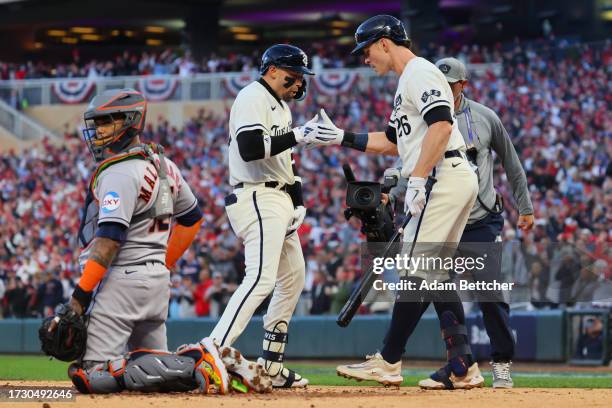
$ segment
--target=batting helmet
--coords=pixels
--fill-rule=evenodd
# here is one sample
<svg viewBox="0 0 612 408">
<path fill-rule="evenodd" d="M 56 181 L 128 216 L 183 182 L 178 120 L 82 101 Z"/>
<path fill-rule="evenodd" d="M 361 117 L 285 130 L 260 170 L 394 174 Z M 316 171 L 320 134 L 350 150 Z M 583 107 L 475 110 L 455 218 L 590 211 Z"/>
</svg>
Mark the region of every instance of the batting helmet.
<svg viewBox="0 0 612 408">
<path fill-rule="evenodd" d="M 357 29 L 355 34 L 356 46 L 351 53 L 356 54 L 361 53 L 363 49 L 381 38 L 388 38 L 398 45 L 410 47 L 411 42 L 407 34 L 403 23 L 398 19 L 389 15 L 377 15 L 363 22 Z"/>
<path fill-rule="evenodd" d="M 264 75 L 270 66 L 274 66 L 297 72 L 302 74 L 315 75 L 308 67 L 308 58 L 304 51 L 297 47 L 285 44 L 278 44 L 270 47 L 264 52 L 260 69 L 261 75 Z"/>
<path fill-rule="evenodd" d="M 84 114 L 85 126 L 83 130 L 84 139 L 93 155 L 95 160 L 99 161 L 118 153 L 126 148 L 135 137 L 141 133 L 144 127 L 147 107 L 146 98 L 139 92 L 131 88 L 106 90 L 93 98 Z M 114 124 L 119 119 L 123 119 L 123 124 L 108 134 L 101 134 L 96 129 L 101 126 Z"/>
</svg>

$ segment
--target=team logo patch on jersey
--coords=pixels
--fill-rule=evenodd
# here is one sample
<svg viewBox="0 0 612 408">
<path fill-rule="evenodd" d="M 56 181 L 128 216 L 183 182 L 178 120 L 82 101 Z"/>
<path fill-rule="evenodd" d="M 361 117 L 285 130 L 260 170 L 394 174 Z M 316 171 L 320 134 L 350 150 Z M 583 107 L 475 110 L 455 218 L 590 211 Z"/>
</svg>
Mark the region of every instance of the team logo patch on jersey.
<svg viewBox="0 0 612 408">
<path fill-rule="evenodd" d="M 432 90 L 428 92 L 426 91 L 423 93 L 421 99 L 423 103 L 427 103 L 430 99 L 441 96 L 441 92 L 437 90 L 432 89 Z"/>
<path fill-rule="evenodd" d="M 119 208 L 120 204 L 120 199 L 119 195 L 115 192 L 111 191 L 105 195 L 103 199 L 101 204 L 101 208 L 103 213 L 110 213 L 114 211 Z"/>
</svg>

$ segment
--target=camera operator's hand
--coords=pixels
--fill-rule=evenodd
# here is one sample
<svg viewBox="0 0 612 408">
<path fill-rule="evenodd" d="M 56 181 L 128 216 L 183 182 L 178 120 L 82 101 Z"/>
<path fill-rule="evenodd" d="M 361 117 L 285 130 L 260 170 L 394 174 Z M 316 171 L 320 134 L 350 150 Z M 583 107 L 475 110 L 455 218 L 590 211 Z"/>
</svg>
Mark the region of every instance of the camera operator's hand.
<svg viewBox="0 0 612 408">
<path fill-rule="evenodd" d="M 303 206 L 297 206 L 294 210 L 293 220 L 291 225 L 289 226 L 287 235 L 295 231 L 300 227 L 304 220 L 306 213 L 306 208 Z"/>
<path fill-rule="evenodd" d="M 427 179 L 419 177 L 410 177 L 408 181 L 404 205 L 405 213 L 411 212 L 412 216 L 416 216 L 420 215 L 423 210 L 425 206 L 426 201 L 425 186 Z"/>
</svg>

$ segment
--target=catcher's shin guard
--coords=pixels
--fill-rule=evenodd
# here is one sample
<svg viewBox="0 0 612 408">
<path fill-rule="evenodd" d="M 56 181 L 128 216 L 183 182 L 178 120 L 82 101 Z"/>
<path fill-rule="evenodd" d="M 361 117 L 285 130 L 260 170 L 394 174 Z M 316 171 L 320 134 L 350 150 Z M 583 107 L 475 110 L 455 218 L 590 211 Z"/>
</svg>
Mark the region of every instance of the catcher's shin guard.
<svg viewBox="0 0 612 408">
<path fill-rule="evenodd" d="M 76 363 L 71 364 L 68 369 L 68 375 L 77 390 L 84 394 L 104 394 L 121 392 L 125 387 L 123 376 L 127 360 L 123 358 L 112 361 L 96 363 L 94 362 L 85 362 L 85 368 Z"/>
<path fill-rule="evenodd" d="M 195 378 L 194 371 L 196 364 L 196 356 L 173 353 L 151 350 L 142 349 L 129 352 L 124 375 L 123 374 L 126 389 L 136 391 L 149 392 L 189 391 L 198 387 L 198 383 Z"/>
<path fill-rule="evenodd" d="M 190 391 L 197 388 L 207 394 L 213 385 L 221 393 L 225 393 L 228 387 L 222 382 L 218 367 L 210 353 L 200 344 L 183 345 L 176 353 L 144 349 L 133 350 L 126 357 L 105 363 L 85 362 L 85 368 L 73 363 L 69 368 L 68 374 L 76 388 L 83 394 L 100 394 L 120 392 L 124 389 L 145 392 L 157 392 Z"/>
<path fill-rule="evenodd" d="M 257 362 L 262 364 L 270 377 L 272 377 L 273 387 L 278 388 L 304 387 L 308 384 L 308 380 L 291 370 L 285 367 L 283 363 L 284 359 L 284 352 L 288 339 L 288 332 L 287 334 L 288 324 L 284 321 L 280 321 L 274 327 L 272 331 L 266 330 L 264 335 L 262 356 Z"/>
</svg>

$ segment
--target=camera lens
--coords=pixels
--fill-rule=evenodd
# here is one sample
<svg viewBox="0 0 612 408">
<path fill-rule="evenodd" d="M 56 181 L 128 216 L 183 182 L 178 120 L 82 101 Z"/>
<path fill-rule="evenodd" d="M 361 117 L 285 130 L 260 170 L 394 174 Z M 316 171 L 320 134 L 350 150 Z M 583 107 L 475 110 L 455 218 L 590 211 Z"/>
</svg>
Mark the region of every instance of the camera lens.
<svg viewBox="0 0 612 408">
<path fill-rule="evenodd" d="M 366 206 L 371 205 L 374 198 L 374 193 L 370 188 L 364 187 L 363 188 L 359 188 L 355 193 L 355 200 L 358 204 L 362 206 Z"/>
</svg>

